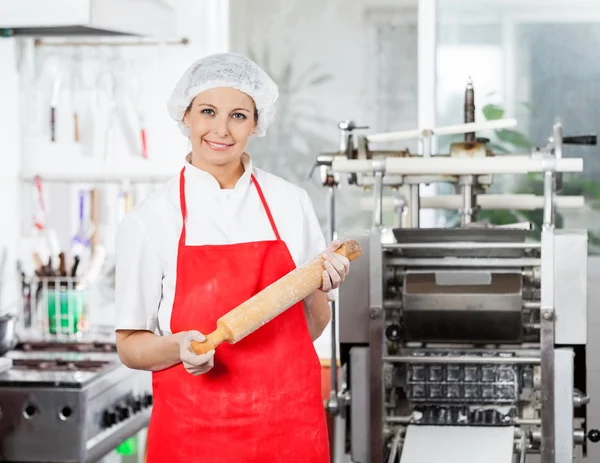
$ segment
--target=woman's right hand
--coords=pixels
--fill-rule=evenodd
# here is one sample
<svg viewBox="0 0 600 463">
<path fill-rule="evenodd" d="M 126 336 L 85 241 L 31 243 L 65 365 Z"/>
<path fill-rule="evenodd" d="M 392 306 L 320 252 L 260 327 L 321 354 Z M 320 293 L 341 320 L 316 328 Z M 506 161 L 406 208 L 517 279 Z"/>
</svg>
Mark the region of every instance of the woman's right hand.
<svg viewBox="0 0 600 463">
<path fill-rule="evenodd" d="M 207 373 L 214 365 L 214 349 L 204 354 L 196 355 L 191 349 L 191 341 L 203 342 L 206 339 L 204 335 L 198 331 L 191 330 L 193 331 L 188 331 L 184 334 L 180 343 L 180 358 L 186 370 L 191 374 L 195 376 Z"/>
</svg>

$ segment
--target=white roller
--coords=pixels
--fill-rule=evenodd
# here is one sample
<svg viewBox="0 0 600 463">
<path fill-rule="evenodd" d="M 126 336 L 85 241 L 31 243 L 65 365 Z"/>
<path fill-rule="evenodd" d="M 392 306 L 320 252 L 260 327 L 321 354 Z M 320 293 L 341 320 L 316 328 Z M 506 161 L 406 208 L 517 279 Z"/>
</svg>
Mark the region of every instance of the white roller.
<svg viewBox="0 0 600 463">
<path fill-rule="evenodd" d="M 484 194 L 477 196 L 477 203 L 483 210 L 530 210 L 543 209 L 544 205 L 544 197 L 531 194 L 510 194 L 505 195 Z M 443 196 L 421 197 L 421 207 L 435 209 L 459 209 L 462 204 L 462 197 L 459 195 L 441 195 Z M 584 196 L 556 196 L 555 201 L 556 207 L 561 208 L 579 208 L 584 206 Z"/>
<path fill-rule="evenodd" d="M 445 157 L 437 157 L 385 158 L 385 173 L 403 175 L 459 175 L 512 174 L 524 174 L 544 171 L 545 161 L 540 157 L 509 155 L 505 156 L 475 158 Z M 373 160 L 350 160 L 340 156 L 335 158 L 332 163 L 332 171 L 347 173 L 372 173 Z M 583 160 L 579 158 L 564 158 L 554 160 L 556 172 L 583 172 Z"/>
<path fill-rule="evenodd" d="M 492 130 L 512 128 L 516 127 L 517 123 L 516 119 L 503 119 L 483 122 L 475 122 L 441 127 L 430 129 L 411 129 L 411 130 L 372 134 L 367 136 L 368 141 L 373 143 L 388 142 L 418 138 L 422 136 L 431 135 L 437 136 L 458 134 L 488 130 Z"/>
<path fill-rule="evenodd" d="M 484 210 L 530 210 L 543 209 L 544 205 L 544 197 L 531 194 L 509 194 L 505 195 L 485 194 L 477 196 L 477 204 Z M 462 208 L 462 197 L 459 195 L 442 195 L 438 196 L 420 196 L 420 205 L 421 209 L 435 209 L 456 210 Z M 579 208 L 584 206 L 585 200 L 583 196 L 557 196 L 555 199 L 555 204 L 558 209 Z M 361 198 L 361 210 L 372 210 L 373 206 L 373 199 L 370 197 Z M 393 197 L 383 197 L 383 207 L 385 211 L 393 210 L 395 206 Z"/>
<path fill-rule="evenodd" d="M 427 129 L 414 129 L 410 130 L 394 132 L 390 132 L 375 134 L 367 135 L 366 137 L 369 142 L 372 143 L 388 142 L 415 139 L 420 137 L 427 132 Z"/>
</svg>

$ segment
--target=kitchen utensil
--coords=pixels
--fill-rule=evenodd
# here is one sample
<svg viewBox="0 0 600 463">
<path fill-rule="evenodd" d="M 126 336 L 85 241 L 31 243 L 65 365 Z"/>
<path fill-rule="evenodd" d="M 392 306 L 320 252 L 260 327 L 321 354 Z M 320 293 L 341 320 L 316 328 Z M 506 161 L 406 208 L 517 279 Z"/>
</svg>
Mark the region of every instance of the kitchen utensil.
<svg viewBox="0 0 600 463">
<path fill-rule="evenodd" d="M 4 355 L 9 351 L 15 348 L 17 344 L 16 324 L 17 318 L 14 314 L 7 313 L 0 316 L 0 355 Z"/>
<path fill-rule="evenodd" d="M 54 142 L 56 141 L 56 114 L 58 106 L 60 96 L 60 92 L 62 81 L 62 74 L 60 70 L 59 70 L 54 77 L 53 87 L 51 101 L 51 113 L 50 117 L 51 137 L 51 141 Z"/>
<path fill-rule="evenodd" d="M 141 153 L 142 158 L 147 159 L 148 157 L 148 152 L 146 132 L 146 126 L 142 102 L 143 101 L 143 97 L 138 76 L 135 69 L 130 66 L 131 95 L 137 116 L 139 124 L 140 131 Z"/>
<path fill-rule="evenodd" d="M 81 108 L 82 89 L 83 85 L 82 80 L 82 66 L 81 51 L 77 50 L 74 55 L 71 62 L 72 72 L 71 71 L 72 84 L 71 89 L 72 93 L 72 97 L 74 132 L 74 138 L 75 142 L 80 142 L 80 121 L 79 116 Z"/>
<path fill-rule="evenodd" d="M 85 191 L 79 191 L 79 227 L 78 231 L 72 240 L 72 251 L 74 255 L 78 255 L 82 253 L 83 249 L 90 246 L 91 239 L 95 231 L 95 226 L 93 222 L 85 219 L 84 213 L 85 209 Z"/>
<path fill-rule="evenodd" d="M 45 225 L 46 215 L 45 205 L 43 192 L 41 178 L 37 175 L 34 180 L 33 203 L 34 203 L 33 210 L 33 219 L 34 225 L 37 230 L 43 230 Z"/>
<path fill-rule="evenodd" d="M 77 284 L 76 287 L 79 291 L 84 289 L 97 278 L 101 271 L 105 261 L 107 253 L 105 248 L 101 245 L 94 246 L 92 259 L 86 271 Z"/>
<path fill-rule="evenodd" d="M 217 320 L 217 329 L 206 336 L 206 341 L 202 342 L 193 341 L 190 346 L 196 354 L 206 353 L 226 341 L 231 344 L 238 342 L 277 316 L 318 289 L 322 284 L 322 276 L 324 269 L 324 255 L 319 255 L 304 265 L 293 270 Z M 335 252 L 353 261 L 360 256 L 362 251 L 358 242 L 353 240 L 346 240 Z"/>
</svg>

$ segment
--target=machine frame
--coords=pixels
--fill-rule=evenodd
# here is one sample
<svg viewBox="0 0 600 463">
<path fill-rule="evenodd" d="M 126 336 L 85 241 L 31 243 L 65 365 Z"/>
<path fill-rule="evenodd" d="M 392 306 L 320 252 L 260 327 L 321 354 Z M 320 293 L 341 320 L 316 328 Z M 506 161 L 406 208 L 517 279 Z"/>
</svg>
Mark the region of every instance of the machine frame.
<svg viewBox="0 0 600 463">
<path fill-rule="evenodd" d="M 530 450 L 538 450 L 543 463 L 573 462 L 574 445 L 600 441 L 598 430 L 574 429 L 573 408 L 585 406 L 590 398 L 577 390 L 572 379 L 575 371 L 573 347 L 587 344 L 587 271 L 576 266 L 587 261 L 587 232 L 556 230 L 555 213 L 557 203 L 566 207 L 582 206 L 583 197 L 559 197 L 563 172 L 582 172 L 583 160 L 562 157 L 563 144 L 596 144 L 595 136 L 563 137 L 561 123 L 555 124 L 548 145 L 527 155 L 494 157 L 486 147 L 487 140 L 474 138 L 474 131 L 515 126 L 515 120 L 501 120 L 479 124 L 472 122 L 457 126 L 356 137 L 354 130 L 359 128 L 351 120 L 340 123 L 341 139 L 339 152 L 321 154 L 317 159 L 323 185 L 329 189 L 328 196 L 330 238 L 335 238 L 335 192 L 342 174 L 348 174 L 350 184 L 373 191 L 373 220 L 370 234 L 359 238 L 367 252 L 362 258 L 368 265 L 353 265 L 353 272 L 361 282 L 368 278 L 368 291 L 350 284 L 340 289 L 340 305 L 346 317 L 354 317 L 350 333 L 343 333 L 354 342 L 342 338 L 343 326 L 339 324 L 342 367 L 342 390 L 338 386 L 337 372 L 332 368 L 332 390 L 326 406 L 329 413 L 345 419 L 349 451 L 355 463 L 383 463 L 386 444 L 392 447 L 387 461 L 394 462 L 401 447 L 403 426 L 415 421 L 410 416 L 390 417 L 384 413 L 384 378 L 386 365 L 412 362 L 415 358 L 405 355 L 388 355 L 385 346 L 385 314 L 391 302 L 384 297 L 388 255 L 402 248 L 424 248 L 423 243 L 383 243 L 383 195 L 385 187 L 401 188 L 408 185 L 408 211 L 404 210 L 404 223 L 418 229 L 420 208 L 419 184 L 438 182 L 453 182 L 460 193 L 460 211 L 463 227 L 472 226 L 477 219 L 479 199 L 491 183 L 493 174 L 511 174 L 542 173 L 544 178 L 544 195 L 533 207 L 544 209 L 540 243 L 483 243 L 481 249 L 531 249 L 540 254 L 524 262 L 511 262 L 516 267 L 523 266 L 523 274 L 540 281 L 539 303 L 531 302 L 531 310 L 539 310 L 539 345 L 528 355 L 508 361 L 494 358 L 495 363 L 537 364 L 542 372 L 539 381 L 541 419 L 515 419 L 515 449 L 519 454 L 519 462 L 524 462 Z M 388 141 L 419 137 L 423 148 L 422 156 L 412 156 L 405 151 L 370 151 L 368 143 Z M 431 136 L 465 132 L 465 143 L 453 144 L 450 155 L 431 156 Z M 332 366 L 337 364 L 337 338 L 338 320 L 333 306 L 332 325 Z M 450 357 L 444 361 L 464 363 L 487 363 L 491 360 L 470 356 L 458 358 Z M 426 243 L 429 248 L 448 249 L 456 243 Z M 506 265 L 508 260 L 487 259 L 485 266 Z M 415 265 L 416 259 L 396 258 L 396 262 Z M 530 229 L 532 224 L 516 224 L 516 228 Z M 503 208 L 501 195 L 494 208 Z M 513 208 L 515 203 L 507 200 L 504 207 Z M 462 259 L 477 267 L 476 259 Z M 364 374 L 347 371 L 353 366 Z M 353 302 L 347 307 L 343 304 L 347 298 Z M 473 247 L 478 243 L 457 243 Z"/>
</svg>

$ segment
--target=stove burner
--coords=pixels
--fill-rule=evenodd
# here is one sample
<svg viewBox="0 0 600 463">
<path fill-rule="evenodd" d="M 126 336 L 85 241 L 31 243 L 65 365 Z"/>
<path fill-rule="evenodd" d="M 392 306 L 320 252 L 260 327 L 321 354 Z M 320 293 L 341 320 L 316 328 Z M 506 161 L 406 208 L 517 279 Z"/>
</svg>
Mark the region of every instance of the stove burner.
<svg viewBox="0 0 600 463">
<path fill-rule="evenodd" d="M 42 359 L 21 359 L 15 358 L 13 361 L 13 369 L 22 370 L 51 371 L 86 371 L 93 372 L 101 370 L 106 364 L 111 363 L 106 361 L 90 360 Z"/>
<path fill-rule="evenodd" d="M 42 341 L 35 341 L 31 342 L 23 342 L 17 345 L 17 349 L 28 352 L 33 351 L 58 352 L 116 352 L 116 344 L 107 342 L 106 343 L 96 342 L 64 342 Z"/>
</svg>

